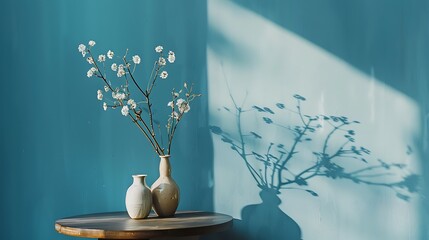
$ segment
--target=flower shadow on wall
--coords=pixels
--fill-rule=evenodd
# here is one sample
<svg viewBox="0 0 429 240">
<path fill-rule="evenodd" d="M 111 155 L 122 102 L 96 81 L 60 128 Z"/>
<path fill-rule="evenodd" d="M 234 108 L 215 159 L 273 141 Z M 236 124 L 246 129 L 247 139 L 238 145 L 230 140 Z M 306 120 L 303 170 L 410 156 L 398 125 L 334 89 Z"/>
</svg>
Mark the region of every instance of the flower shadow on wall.
<svg viewBox="0 0 429 240">
<path fill-rule="evenodd" d="M 304 191 L 313 196 L 318 197 L 317 189 L 311 187 L 310 182 L 319 177 L 329 178 L 335 180 L 349 180 L 357 184 L 363 184 L 392 189 L 397 197 L 405 201 L 409 200 L 412 193 L 417 193 L 419 176 L 415 174 L 405 174 L 407 165 L 400 163 L 388 163 L 379 159 L 375 160 L 371 155 L 371 151 L 363 146 L 356 144 L 356 132 L 354 127 L 361 122 L 350 120 L 344 116 L 306 115 L 302 110 L 301 105 L 306 99 L 298 94 L 294 95 L 296 102 L 296 109 L 291 109 L 282 103 L 276 103 L 274 107 L 258 106 L 254 105 L 249 109 L 245 109 L 237 104 L 231 93 L 229 94 L 235 108 L 224 107 L 224 111 L 233 114 L 236 120 L 236 134 L 228 133 L 218 126 L 211 126 L 212 133 L 219 136 L 224 143 L 229 145 L 231 150 L 240 157 L 260 190 L 260 197 L 263 203 L 245 206 L 241 212 L 241 220 L 233 223 L 238 230 L 231 234 L 233 239 L 240 239 L 239 232 L 244 231 L 246 235 L 245 239 L 273 239 L 302 239 L 300 226 L 289 216 L 280 209 L 281 200 L 278 195 L 287 190 L 299 190 Z M 246 113 L 256 112 L 262 123 L 275 128 L 284 135 L 284 142 L 272 142 L 264 140 L 263 134 L 247 130 L 243 125 L 243 119 Z M 275 114 L 291 114 L 297 118 L 297 124 L 284 124 L 274 118 Z M 306 142 L 317 142 L 311 146 L 312 157 L 311 159 L 301 153 Z M 275 221 L 267 221 L 263 219 L 275 219 Z M 264 149 L 264 142 L 269 144 Z M 256 145 L 248 144 L 256 141 Z M 287 144 L 288 139 L 293 139 Z M 407 154 L 411 154 L 410 148 Z"/>
</svg>

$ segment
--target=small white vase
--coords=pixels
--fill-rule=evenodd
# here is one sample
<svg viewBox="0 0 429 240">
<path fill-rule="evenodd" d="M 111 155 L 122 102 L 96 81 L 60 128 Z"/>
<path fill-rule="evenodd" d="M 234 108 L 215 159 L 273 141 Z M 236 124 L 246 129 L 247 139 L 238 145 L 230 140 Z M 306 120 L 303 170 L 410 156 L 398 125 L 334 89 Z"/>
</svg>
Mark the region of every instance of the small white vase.
<svg viewBox="0 0 429 240">
<path fill-rule="evenodd" d="M 170 156 L 166 155 L 164 156 L 160 156 L 160 160 L 159 171 L 160 175 L 158 179 L 152 184 L 151 188 L 153 200 L 153 208 L 156 213 L 159 217 L 170 217 L 174 216 L 178 206 L 180 197 L 180 191 L 178 186 L 174 180 L 171 176 Z"/>
<path fill-rule="evenodd" d="M 133 183 L 128 189 L 126 193 L 125 203 L 128 214 L 132 219 L 140 219 L 147 218 L 150 212 L 152 205 L 152 195 L 150 190 L 146 184 L 145 179 L 147 175 L 132 175 L 133 179 Z"/>
</svg>

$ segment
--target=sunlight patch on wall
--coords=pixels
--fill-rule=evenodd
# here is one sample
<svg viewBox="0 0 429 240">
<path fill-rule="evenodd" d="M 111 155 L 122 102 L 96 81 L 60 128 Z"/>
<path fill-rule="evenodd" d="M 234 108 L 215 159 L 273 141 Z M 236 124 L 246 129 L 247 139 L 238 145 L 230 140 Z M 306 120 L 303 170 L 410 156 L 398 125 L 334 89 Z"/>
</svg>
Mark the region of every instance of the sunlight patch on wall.
<svg viewBox="0 0 429 240">
<path fill-rule="evenodd" d="M 333 124 L 335 119 L 329 116 L 346 117 L 350 122 L 357 121 L 361 122 L 347 125 L 355 142 L 348 145 L 363 146 L 371 152 L 365 155 L 368 163 L 338 158 L 335 163 L 351 172 L 360 170 L 363 166 L 382 165 L 391 167 L 376 169 L 377 178 L 371 179 L 370 183 L 399 183 L 412 174 L 419 174 L 418 157 L 414 142 L 419 133 L 420 110 L 413 100 L 377 80 L 377 69 L 368 69 L 367 73 L 362 72 L 312 43 L 229 1 L 208 1 L 209 33 L 207 53 L 208 61 L 209 115 L 213 133 L 214 155 L 214 206 L 216 211 L 230 214 L 242 220 L 242 209 L 248 205 L 261 203 L 259 181 L 253 176 L 244 156 L 239 153 L 243 141 L 256 176 L 260 171 L 264 179 L 264 155 L 271 144 L 275 148 L 283 144 L 287 148 L 294 144 L 296 135 L 292 127 L 302 125 L 302 119 L 296 114 L 298 101 L 303 115 L 326 115 Z M 407 187 L 379 186 L 337 177 L 316 176 L 307 180 L 307 185 L 293 185 L 310 191 L 286 189 L 280 191 L 280 209 L 298 223 L 305 239 L 418 239 L 413 234 L 418 232 L 417 194 L 406 194 Z M 314 152 L 322 152 L 325 144 L 327 152 L 339 149 L 347 133 L 337 135 L 329 139 L 329 145 L 324 142 L 333 127 L 329 122 L 318 119 L 313 123 L 320 126 L 313 132 L 307 132 L 312 139 L 297 143 L 296 153 L 289 163 L 286 176 L 305 168 L 318 161 Z M 240 126 L 237 121 L 238 106 L 247 111 L 240 115 Z M 267 178 L 267 182 L 278 182 L 277 175 L 273 179 Z M 362 158 L 358 154 L 350 153 L 355 157 Z"/>
</svg>

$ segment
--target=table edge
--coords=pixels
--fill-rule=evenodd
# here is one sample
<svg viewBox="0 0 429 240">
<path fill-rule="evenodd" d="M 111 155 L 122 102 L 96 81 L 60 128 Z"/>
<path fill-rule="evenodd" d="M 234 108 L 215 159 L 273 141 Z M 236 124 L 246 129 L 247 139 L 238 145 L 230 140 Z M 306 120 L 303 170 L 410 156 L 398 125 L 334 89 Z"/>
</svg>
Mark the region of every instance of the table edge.
<svg viewBox="0 0 429 240">
<path fill-rule="evenodd" d="M 201 226 L 189 228 L 177 229 L 151 230 L 147 230 L 115 231 L 99 229 L 77 228 L 64 226 L 57 222 L 64 219 L 58 219 L 55 223 L 55 229 L 58 233 L 66 235 L 75 237 L 90 238 L 97 238 L 101 239 L 105 238 L 112 239 L 135 239 L 163 237 L 180 237 L 200 235 L 208 234 L 225 231 L 232 227 L 233 223 L 233 217 L 225 214 L 215 213 L 227 216 L 231 218 L 230 220 L 220 224 L 205 226 Z"/>
</svg>

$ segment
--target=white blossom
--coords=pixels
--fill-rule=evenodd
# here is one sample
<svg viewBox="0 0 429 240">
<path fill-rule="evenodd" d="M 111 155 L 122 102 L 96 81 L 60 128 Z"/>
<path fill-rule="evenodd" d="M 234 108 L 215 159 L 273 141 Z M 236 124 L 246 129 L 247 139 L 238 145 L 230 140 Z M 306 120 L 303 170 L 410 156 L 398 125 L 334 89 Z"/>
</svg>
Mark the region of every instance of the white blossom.
<svg viewBox="0 0 429 240">
<path fill-rule="evenodd" d="M 137 55 L 136 55 L 132 57 L 133 62 L 136 64 L 140 64 L 141 60 L 141 58 Z"/>
<path fill-rule="evenodd" d="M 100 62 L 104 62 L 106 60 L 106 56 L 104 55 L 99 55 L 98 58 L 99 63 Z"/>
<path fill-rule="evenodd" d="M 90 70 L 92 69 L 88 70 L 87 75 L 88 79 L 89 78 L 93 76 L 93 71 Z"/>
<path fill-rule="evenodd" d="M 125 70 L 123 68 L 119 68 L 117 74 L 118 77 L 123 77 L 121 76 L 125 75 Z"/>
<path fill-rule="evenodd" d="M 157 46 L 155 49 L 156 52 L 159 53 L 163 51 L 163 47 L 161 46 Z"/>
<path fill-rule="evenodd" d="M 158 61 L 159 65 L 164 66 L 166 65 L 166 61 L 165 58 L 161 57 L 160 57 Z"/>
<path fill-rule="evenodd" d="M 107 57 L 110 59 L 112 59 L 114 55 L 114 52 L 110 50 L 107 52 Z"/>
<path fill-rule="evenodd" d="M 175 61 L 175 55 L 173 51 L 169 51 L 168 57 L 168 61 L 171 63 L 174 63 Z"/>
<path fill-rule="evenodd" d="M 112 98 L 119 100 L 121 100 L 125 99 L 126 96 L 125 93 L 113 92 L 112 93 Z"/>
<path fill-rule="evenodd" d="M 183 112 L 186 113 L 190 110 L 190 107 L 188 103 L 187 103 L 183 105 L 182 103 L 182 108 L 179 108 L 179 110 L 182 114 Z"/>
<path fill-rule="evenodd" d="M 161 72 L 160 76 L 162 79 L 166 79 L 168 76 L 168 75 L 167 71 L 162 71 L 164 72 Z"/>
<path fill-rule="evenodd" d="M 97 43 L 95 41 L 91 40 L 90 40 L 88 44 L 90 44 L 88 45 L 92 47 Z"/>
<path fill-rule="evenodd" d="M 185 81 L 184 86 L 186 89 L 187 87 L 187 83 Z"/>
<path fill-rule="evenodd" d="M 117 71 L 117 67 L 118 68 L 116 63 L 114 63 L 111 65 L 111 69 L 114 71 Z"/>
<path fill-rule="evenodd" d="M 79 44 L 78 49 L 79 52 L 84 52 L 86 50 L 86 46 L 83 44 Z"/>
<path fill-rule="evenodd" d="M 184 99 L 180 98 L 179 100 L 178 98 L 176 105 L 178 106 L 180 114 L 181 113 L 187 113 L 190 109 L 190 105 L 189 107 L 188 101 L 187 103 Z"/>
<path fill-rule="evenodd" d="M 105 103 L 104 101 L 103 106 L 104 111 L 106 111 L 108 107 L 106 101 Z"/>
<path fill-rule="evenodd" d="M 104 86 L 105 93 L 106 92 L 110 91 L 109 90 L 109 87 L 108 86 Z"/>
<path fill-rule="evenodd" d="M 76 48 L 78 49 L 81 54 L 82 52 L 82 57 L 85 57 L 86 53 L 86 46 L 82 44 L 78 44 L 80 45 Z"/>
<path fill-rule="evenodd" d="M 175 119 L 178 119 L 179 115 L 176 111 L 174 111 L 171 113 L 171 117 Z"/>
<path fill-rule="evenodd" d="M 175 98 L 179 97 L 179 93 L 175 92 L 173 94 Z"/>
<path fill-rule="evenodd" d="M 87 60 L 88 63 L 90 64 L 94 64 L 94 61 L 92 57 L 88 57 Z"/>
<path fill-rule="evenodd" d="M 130 105 L 131 109 L 135 109 L 137 106 L 136 102 L 132 99 L 129 99 L 127 102 L 128 105 Z"/>
<path fill-rule="evenodd" d="M 97 99 L 101 101 L 103 99 L 103 95 L 101 90 L 97 90 Z"/>
<path fill-rule="evenodd" d="M 83 57 L 85 57 L 86 53 L 86 46 L 84 44 L 80 44 L 78 47 L 78 51 L 81 52 Z"/>
<path fill-rule="evenodd" d="M 173 101 L 169 101 L 171 102 L 168 102 L 167 106 L 173 108 L 174 106 L 174 105 Z"/>
<path fill-rule="evenodd" d="M 98 70 L 94 67 L 93 67 L 89 69 L 87 73 L 87 76 L 88 78 L 93 76 L 93 74 Z"/>
<path fill-rule="evenodd" d="M 129 114 L 129 110 L 128 105 L 127 107 L 126 105 L 122 107 L 121 111 L 122 115 L 127 116 Z"/>
<path fill-rule="evenodd" d="M 185 102 L 185 100 L 181 98 L 177 100 L 176 105 L 179 106 L 184 102 Z"/>
</svg>

